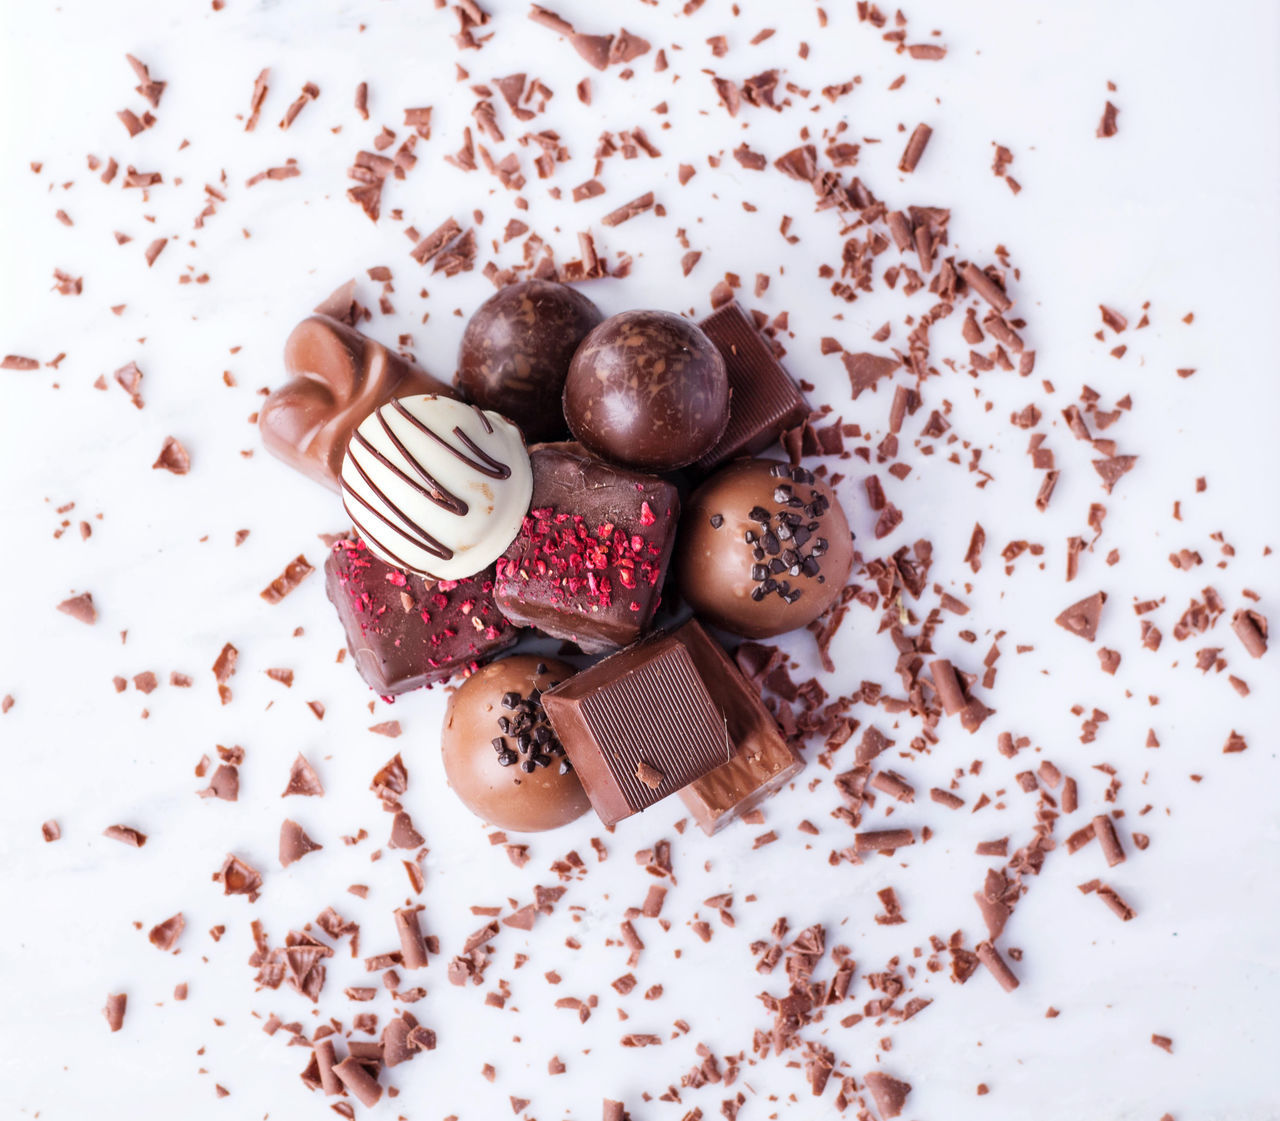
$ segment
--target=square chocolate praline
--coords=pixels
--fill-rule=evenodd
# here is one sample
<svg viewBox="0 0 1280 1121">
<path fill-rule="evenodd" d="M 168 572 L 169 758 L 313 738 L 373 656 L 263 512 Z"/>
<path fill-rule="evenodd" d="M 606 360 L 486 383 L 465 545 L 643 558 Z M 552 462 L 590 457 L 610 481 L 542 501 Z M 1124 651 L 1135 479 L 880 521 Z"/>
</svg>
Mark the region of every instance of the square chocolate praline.
<svg viewBox="0 0 1280 1121">
<path fill-rule="evenodd" d="M 772 714 L 766 708 L 756 687 L 746 679 L 715 639 L 694 619 L 675 631 L 675 637 L 684 643 L 711 697 L 721 713 L 733 748 L 732 758 L 680 790 L 679 796 L 700 828 L 710 836 L 758 806 L 796 776 L 804 766 L 803 757 L 787 742 Z"/>
<path fill-rule="evenodd" d="M 372 555 L 362 541 L 345 539 L 336 542 L 325 564 L 326 590 L 340 617 L 355 666 L 370 688 L 387 697 L 469 673 L 516 642 L 519 633 L 499 612 L 493 600 L 493 568 L 459 581 L 430 581 L 394 568 Z"/>
<path fill-rule="evenodd" d="M 729 761 L 733 752 L 721 712 L 710 694 L 686 645 L 672 632 L 659 632 L 606 658 L 542 695 L 543 708 L 598 816 L 609 826 L 653 805 Z"/>
<path fill-rule="evenodd" d="M 731 393 L 729 421 L 723 434 L 714 448 L 695 462 L 694 470 L 707 472 L 733 459 L 759 454 L 777 443 L 782 433 L 802 423 L 810 414 L 809 405 L 796 383 L 778 360 L 769 343 L 760 333 L 751 317 L 736 303 L 729 303 L 715 312 L 698 326 L 716 346 L 724 359 Z"/>
<path fill-rule="evenodd" d="M 504 616 L 518 625 L 535 627 L 548 635 L 575 643 L 586 652 L 597 653 L 632 643 L 648 630 L 659 602 L 680 513 L 678 490 L 664 479 L 600 462 L 574 442 L 537 445 L 530 454 L 533 476 L 532 506 L 516 539 L 496 564 L 495 599 Z"/>
</svg>

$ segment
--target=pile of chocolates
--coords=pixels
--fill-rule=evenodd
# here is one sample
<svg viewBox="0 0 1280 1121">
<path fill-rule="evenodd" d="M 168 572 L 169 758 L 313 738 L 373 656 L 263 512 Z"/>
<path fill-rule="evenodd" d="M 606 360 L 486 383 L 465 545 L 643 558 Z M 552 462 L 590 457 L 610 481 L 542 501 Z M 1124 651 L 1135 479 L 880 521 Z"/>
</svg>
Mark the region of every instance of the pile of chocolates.
<svg viewBox="0 0 1280 1121">
<path fill-rule="evenodd" d="M 804 766 L 752 686 L 699 619 L 733 635 L 760 639 L 809 625 L 838 599 L 853 565 L 852 537 L 831 487 L 806 469 L 762 455 L 809 415 L 808 404 L 748 315 L 731 303 L 698 325 L 664 311 L 629 311 L 606 319 L 585 295 L 562 285 L 536 279 L 504 288 L 482 305 L 465 329 L 453 386 L 444 384 L 348 324 L 320 313 L 298 325 L 285 346 L 290 382 L 270 395 L 259 415 L 265 444 L 280 458 L 339 492 L 354 533 L 334 544 L 325 566 L 327 584 L 358 672 L 382 696 L 462 678 L 448 705 L 441 745 L 448 782 L 468 809 L 490 824 L 519 833 L 556 828 L 593 809 L 609 827 L 675 793 L 708 834 L 748 812 Z M 541 634 L 602 658 L 584 669 L 534 654 L 501 655 L 526 635 Z M 653 629 L 665 594 L 668 618 L 687 621 Z"/>
</svg>

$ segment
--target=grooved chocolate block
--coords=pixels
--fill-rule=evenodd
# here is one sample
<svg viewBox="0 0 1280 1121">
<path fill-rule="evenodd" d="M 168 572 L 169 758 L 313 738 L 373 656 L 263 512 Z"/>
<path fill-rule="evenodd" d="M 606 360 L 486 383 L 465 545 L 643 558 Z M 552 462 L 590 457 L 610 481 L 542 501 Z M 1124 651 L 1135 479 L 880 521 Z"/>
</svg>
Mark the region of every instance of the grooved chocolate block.
<svg viewBox="0 0 1280 1121">
<path fill-rule="evenodd" d="M 596 812 L 609 826 L 658 802 L 729 760 L 732 750 L 721 711 L 712 698 L 685 643 L 675 634 L 663 631 L 621 651 L 584 670 L 542 696 L 543 707 Z"/>
<path fill-rule="evenodd" d="M 496 566 L 495 598 L 500 611 L 513 622 L 574 643 L 586 652 L 598 653 L 633 642 L 648 630 L 659 601 L 681 511 L 676 487 L 660 478 L 600 462 L 574 442 L 536 445 L 529 454 L 533 477 L 532 505 L 516 538 Z"/>
<path fill-rule="evenodd" d="M 729 422 L 716 446 L 695 462 L 694 469 L 705 472 L 732 459 L 759 454 L 775 444 L 782 432 L 801 423 L 811 413 L 808 403 L 796 384 L 774 355 L 768 343 L 757 330 L 751 317 L 736 303 L 729 303 L 699 324 L 702 330 L 718 348 L 724 360 L 730 388 Z"/>
<path fill-rule="evenodd" d="M 517 641 L 518 634 L 493 603 L 493 567 L 464 580 L 431 582 L 399 570 L 372 556 L 363 541 L 339 540 L 325 562 L 326 592 L 337 610 L 355 666 L 368 685 L 382 695 L 393 695 L 447 680 L 457 674 L 466 675 Z"/>
<path fill-rule="evenodd" d="M 683 643 L 721 715 L 733 746 L 733 758 L 679 791 L 679 796 L 701 829 L 710 836 L 766 800 L 803 769 L 804 760 L 783 737 L 778 726 L 753 685 L 747 681 L 716 640 L 710 637 L 696 620 L 690 621 L 673 633 Z"/>
</svg>

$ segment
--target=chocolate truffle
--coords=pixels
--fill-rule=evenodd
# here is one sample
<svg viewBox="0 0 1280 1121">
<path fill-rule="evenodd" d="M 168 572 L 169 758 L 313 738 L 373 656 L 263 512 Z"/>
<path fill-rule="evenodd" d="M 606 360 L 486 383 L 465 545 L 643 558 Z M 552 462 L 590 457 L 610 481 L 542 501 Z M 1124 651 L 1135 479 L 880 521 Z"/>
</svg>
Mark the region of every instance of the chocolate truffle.
<svg viewBox="0 0 1280 1121">
<path fill-rule="evenodd" d="M 729 419 L 729 387 L 724 361 L 718 349 L 697 326 L 675 315 L 658 311 L 630 311 L 609 318 L 589 333 L 574 356 L 564 388 L 564 411 L 571 432 L 588 450 L 604 459 L 650 471 L 666 471 L 682 467 L 702 457 L 717 444 Z"/>
<path fill-rule="evenodd" d="M 574 675 L 574 669 L 565 663 L 532 655 L 515 655 L 486 666 L 461 685 L 448 701 L 441 740 L 442 754 L 449 785 L 472 813 L 498 828 L 519 832 L 539 832 L 573 822 L 590 808 L 590 802 L 547 719 L 541 703 L 542 693 Z"/>
<path fill-rule="evenodd" d="M 325 564 L 326 592 L 338 612 L 355 666 L 367 684 L 382 696 L 394 695 L 474 671 L 479 665 L 516 642 L 518 634 L 493 604 L 493 569 L 459 581 L 428 582 L 387 565 L 371 553 L 364 542 L 343 539 L 336 542 Z"/>
<path fill-rule="evenodd" d="M 531 509 L 512 545 L 496 564 L 495 601 L 509 620 L 574 643 L 589 653 L 629 644 L 649 629 L 659 601 L 681 509 L 676 488 L 661 478 L 611 466 L 587 455 L 580 445 L 568 442 L 535 446 L 530 456 L 534 479 Z"/>
<path fill-rule="evenodd" d="M 738 460 L 711 477 L 690 496 L 679 531 L 676 570 L 681 593 L 696 613 L 723 629 L 751 638 L 771 637 L 809 624 L 838 598 L 852 568 L 853 550 L 847 520 L 830 487 L 807 470 L 767 459 Z"/>
<path fill-rule="evenodd" d="M 454 391 L 410 362 L 340 320 L 324 315 L 314 315 L 302 321 L 291 333 L 285 345 L 285 365 L 291 380 L 268 396 L 260 409 L 258 422 L 264 443 L 271 453 L 318 482 L 338 491 L 343 456 L 354 428 L 373 410 L 394 397 L 430 393 L 449 395 Z"/>
<path fill-rule="evenodd" d="M 508 417 L 521 428 L 530 443 L 558 439 L 567 432 L 560 398 L 571 360 L 582 339 L 604 318 L 596 306 L 580 292 L 558 283 L 536 279 L 508 285 L 487 300 L 470 319 L 461 342 L 455 383 L 469 401 Z"/>
<path fill-rule="evenodd" d="M 390 401 L 361 422 L 351 439 L 341 476 L 344 507 L 361 537 L 378 557 L 399 568 L 439 579 L 462 579 L 486 568 L 505 551 L 520 529 L 532 492 L 532 473 L 520 431 L 504 417 L 446 397 L 422 395 Z"/>
</svg>

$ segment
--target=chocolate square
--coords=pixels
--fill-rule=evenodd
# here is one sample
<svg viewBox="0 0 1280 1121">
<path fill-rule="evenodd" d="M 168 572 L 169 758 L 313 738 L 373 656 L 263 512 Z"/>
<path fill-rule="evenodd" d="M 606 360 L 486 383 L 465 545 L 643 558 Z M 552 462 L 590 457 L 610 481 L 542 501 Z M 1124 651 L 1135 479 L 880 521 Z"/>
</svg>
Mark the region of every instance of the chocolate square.
<svg viewBox="0 0 1280 1121">
<path fill-rule="evenodd" d="M 601 652 L 633 642 L 649 629 L 660 598 L 680 513 L 677 488 L 662 479 L 604 463 L 591 457 L 579 444 L 566 442 L 535 446 L 530 456 L 533 473 L 532 505 L 519 534 L 496 566 L 495 599 L 499 608 L 515 624 L 534 627 L 554 637 L 573 642 L 586 652 Z"/>
<path fill-rule="evenodd" d="M 517 641 L 518 634 L 497 609 L 493 599 L 493 567 L 462 581 L 429 581 L 387 565 L 369 552 L 363 541 L 338 540 L 325 563 L 326 589 L 346 632 L 348 647 L 362 677 L 378 694 L 391 695 L 442 682 L 458 674 L 466 675 Z"/>
<path fill-rule="evenodd" d="M 804 766 L 804 759 L 787 741 L 753 685 L 741 673 L 719 644 L 694 619 L 675 631 L 675 637 L 685 644 L 704 684 L 720 712 L 733 745 L 733 758 L 679 791 L 679 796 L 703 832 L 711 835 L 754 808 L 791 780 Z"/>
<path fill-rule="evenodd" d="M 778 361 L 768 343 L 756 328 L 750 316 L 735 302 L 719 309 L 699 325 L 719 350 L 724 358 L 730 389 L 730 417 L 725 431 L 717 445 L 694 464 L 694 469 L 706 472 L 732 459 L 758 454 L 775 444 L 783 432 L 800 424 L 810 413 L 810 406 L 794 381 Z"/>
<path fill-rule="evenodd" d="M 614 654 L 542 695 L 545 711 L 599 817 L 609 826 L 654 804 L 728 761 L 732 751 L 721 713 L 704 684 L 686 644 L 671 632 L 661 632 Z"/>
</svg>

